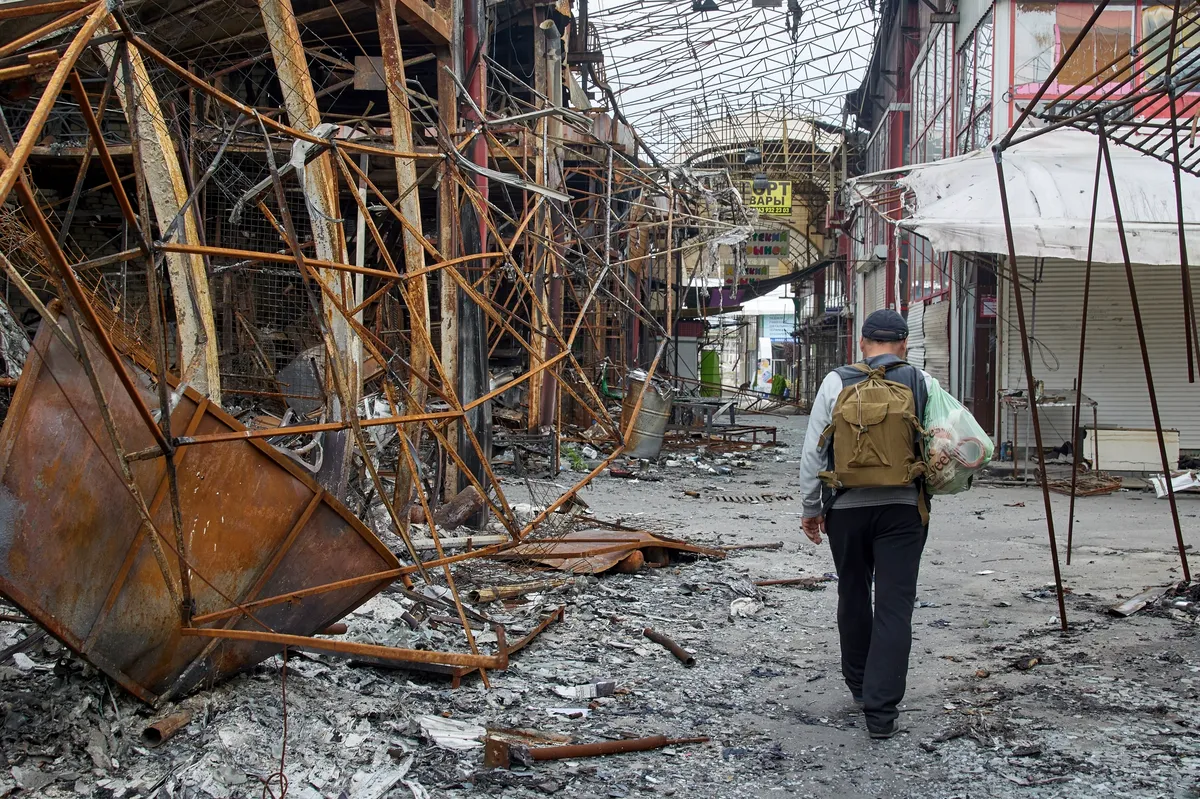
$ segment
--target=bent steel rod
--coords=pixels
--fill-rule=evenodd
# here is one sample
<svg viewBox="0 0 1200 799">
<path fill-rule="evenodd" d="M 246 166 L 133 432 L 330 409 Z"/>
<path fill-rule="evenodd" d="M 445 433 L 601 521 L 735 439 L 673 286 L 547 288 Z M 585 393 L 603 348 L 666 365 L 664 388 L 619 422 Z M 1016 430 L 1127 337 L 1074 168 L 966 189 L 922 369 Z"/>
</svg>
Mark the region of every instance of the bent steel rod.
<svg viewBox="0 0 1200 799">
<path fill-rule="evenodd" d="M 1035 399 L 1035 385 L 1027 322 L 1021 288 L 1010 209 L 1003 166 L 1001 142 L 993 146 L 1002 212 L 1006 233 L 1011 279 L 1017 312 L 1022 352 L 1026 376 L 1030 415 L 1034 433 L 1038 459 L 1042 474 L 1041 487 L 1054 575 L 1061 628 L 1066 633 L 1068 626 L 1059 555 L 1055 532 L 1052 504 L 1045 469 L 1045 456 L 1038 408 Z"/>
</svg>

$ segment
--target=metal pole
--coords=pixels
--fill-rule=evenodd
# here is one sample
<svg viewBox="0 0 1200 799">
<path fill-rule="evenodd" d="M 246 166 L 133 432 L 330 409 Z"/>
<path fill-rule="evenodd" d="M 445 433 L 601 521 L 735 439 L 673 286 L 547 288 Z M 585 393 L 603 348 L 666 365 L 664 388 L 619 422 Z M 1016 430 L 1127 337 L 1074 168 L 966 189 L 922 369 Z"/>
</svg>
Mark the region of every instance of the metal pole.
<svg viewBox="0 0 1200 799">
<path fill-rule="evenodd" d="M 1020 277 L 1002 159 L 1003 141 L 992 146 L 996 166 L 1003 219 L 1005 224 L 1010 270 L 1018 319 L 1023 359 L 1026 375 L 1029 406 L 1038 458 L 1042 474 L 1041 484 L 1055 583 L 1061 628 L 1065 633 L 1068 629 L 1063 586 L 1054 524 L 1052 504 L 1045 469 L 1045 456 L 1042 446 L 1042 436 L 1039 415 L 1035 398 L 1035 387 L 1027 323 L 1021 291 Z"/>
<path fill-rule="evenodd" d="M 1191 576 L 1171 475 L 1171 470 L 1167 455 L 1163 430 L 1143 323 L 1120 205 L 1117 192 L 1117 185 L 1108 144 L 1107 132 L 1102 118 L 1099 124 L 1101 147 L 1105 160 L 1113 206 L 1126 274 L 1129 293 L 1145 373 L 1148 395 L 1155 426 L 1166 487 L 1184 579 L 1190 582 Z"/>
<path fill-rule="evenodd" d="M 1187 355 L 1189 383 L 1196 383 L 1196 361 L 1200 356 L 1200 341 L 1197 337 L 1197 331 L 1194 302 L 1189 265 L 1184 219 L 1182 189 L 1178 110 L 1174 80 L 1175 52 L 1178 41 L 1179 18 L 1182 2 L 1176 0 L 1168 45 L 1167 64 L 1164 80 L 1170 106 L 1170 121 L 1172 137 L 1172 167 L 1175 193 L 1180 256 L 1181 283 L 1183 292 L 1184 328 Z"/>
<path fill-rule="evenodd" d="M 1079 463 L 1081 458 L 1078 436 L 1081 411 L 1086 338 L 1093 262 L 1092 263 L 1098 204 L 1099 185 L 1102 163 L 1102 151 L 1098 147 L 1087 257 L 1086 261 L 1078 360 L 1075 387 L 1076 395 L 1072 418 L 1073 459 L 1069 505 L 1068 530 L 1066 561 L 1067 565 L 1071 564 L 1073 544 L 1074 514 Z M 1093 440 L 1097 436 L 1093 426 Z M 1093 471 L 1097 468 L 1093 462 Z"/>
</svg>

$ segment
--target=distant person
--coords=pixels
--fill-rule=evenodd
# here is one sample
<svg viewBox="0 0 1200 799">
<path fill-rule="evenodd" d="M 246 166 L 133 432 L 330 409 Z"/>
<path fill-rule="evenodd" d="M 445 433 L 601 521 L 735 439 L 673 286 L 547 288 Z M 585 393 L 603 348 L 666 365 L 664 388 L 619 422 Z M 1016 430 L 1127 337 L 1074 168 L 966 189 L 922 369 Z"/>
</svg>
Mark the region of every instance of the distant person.
<svg viewBox="0 0 1200 799">
<path fill-rule="evenodd" d="M 862 707 L 870 738 L 891 739 L 899 730 L 898 706 L 904 697 L 912 636 L 911 626 L 920 561 L 928 530 L 928 502 L 923 483 L 924 464 L 918 420 L 924 418 L 926 400 L 935 382 L 928 374 L 906 363 L 908 328 L 903 316 L 892 310 L 879 310 L 866 317 L 861 333 L 862 362 L 834 370 L 826 376 L 813 402 L 801 460 L 800 490 L 803 498 L 803 532 L 814 544 L 821 544 L 823 531 L 827 533 L 838 576 L 838 620 L 843 676 L 855 702 Z"/>
</svg>

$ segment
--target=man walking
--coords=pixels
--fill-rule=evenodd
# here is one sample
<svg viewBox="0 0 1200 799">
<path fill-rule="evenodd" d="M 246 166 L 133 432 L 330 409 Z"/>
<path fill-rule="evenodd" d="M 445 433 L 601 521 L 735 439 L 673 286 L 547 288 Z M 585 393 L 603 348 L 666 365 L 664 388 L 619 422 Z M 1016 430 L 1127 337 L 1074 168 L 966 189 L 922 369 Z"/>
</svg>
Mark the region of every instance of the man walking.
<svg viewBox="0 0 1200 799">
<path fill-rule="evenodd" d="M 908 328 L 901 314 L 888 309 L 870 313 L 862 327 L 862 363 L 836 369 L 825 378 L 814 401 L 805 440 L 801 464 L 801 492 L 803 499 L 803 531 L 812 542 L 820 545 L 822 532 L 827 532 L 839 580 L 838 623 L 844 679 L 856 703 L 862 706 L 870 738 L 890 738 L 899 731 L 898 706 L 904 697 L 912 635 L 911 626 L 920 560 L 927 535 L 928 507 L 921 476 L 924 468 L 920 427 L 933 378 L 906 363 Z"/>
</svg>

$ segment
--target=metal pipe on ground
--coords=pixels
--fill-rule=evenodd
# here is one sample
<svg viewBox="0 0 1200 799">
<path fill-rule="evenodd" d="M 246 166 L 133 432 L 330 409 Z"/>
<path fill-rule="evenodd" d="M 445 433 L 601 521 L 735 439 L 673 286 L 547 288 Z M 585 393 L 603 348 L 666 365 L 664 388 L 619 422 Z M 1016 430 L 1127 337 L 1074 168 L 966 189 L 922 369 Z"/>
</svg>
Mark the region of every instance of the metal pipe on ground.
<svg viewBox="0 0 1200 799">
<path fill-rule="evenodd" d="M 141 736 L 142 743 L 149 747 L 154 748 L 159 746 L 189 724 L 192 718 L 192 710 L 184 709 L 161 718 L 145 727 Z"/>
<path fill-rule="evenodd" d="M 641 738 L 615 740 L 584 744 L 572 744 L 556 746 L 528 747 L 505 740 L 489 738 L 486 744 L 484 766 L 490 768 L 509 768 L 513 762 L 528 764 L 532 762 L 609 755 L 653 750 L 675 745 L 709 742 L 709 737 L 670 739 L 662 735 Z"/>
<path fill-rule="evenodd" d="M 667 649 L 687 667 L 691 667 L 695 665 L 695 658 L 679 645 L 666 635 L 665 635 L 648 627 L 643 630 L 643 635 L 650 640 L 661 645 Z"/>
</svg>

